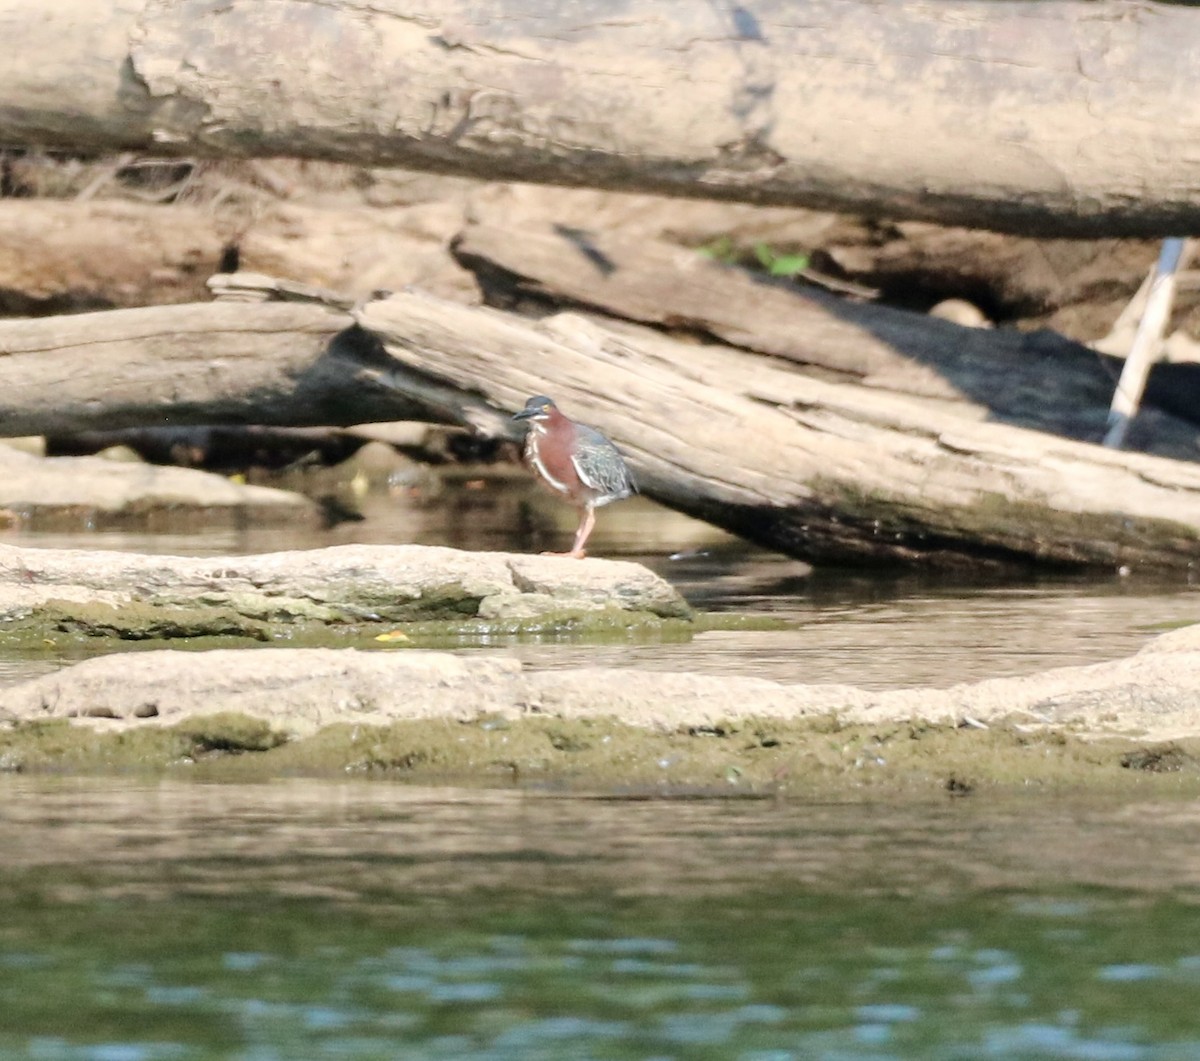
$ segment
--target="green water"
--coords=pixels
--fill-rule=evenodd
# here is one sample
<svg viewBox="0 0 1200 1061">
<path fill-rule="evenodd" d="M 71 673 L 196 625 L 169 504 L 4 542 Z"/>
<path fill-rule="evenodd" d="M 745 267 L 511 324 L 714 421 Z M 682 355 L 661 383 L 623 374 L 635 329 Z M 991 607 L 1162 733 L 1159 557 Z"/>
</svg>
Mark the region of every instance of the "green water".
<svg viewBox="0 0 1200 1061">
<path fill-rule="evenodd" d="M 1194 855 L 1200 806 L 1182 802 L 1100 805 L 1037 796 L 990 806 L 970 798 L 897 806 L 756 801 L 588 799 L 533 792 L 424 790 L 383 783 L 285 782 L 253 786 L 0 777 L 0 1057 L 84 1061 L 222 1058 L 666 1059 L 1017 1058 L 1155 1059 L 1200 1057 L 1200 860 Z"/>
<path fill-rule="evenodd" d="M 70 1061 L 413 1059 L 544 1061 L 1060 1058 L 1118 1061 L 1200 1058 L 1200 805 L 1060 799 L 1046 790 L 992 805 L 983 794 L 903 804 L 587 798 L 543 792 L 425 789 L 383 782 L 285 781 L 253 785 L 0 775 L 0 1058 Z M 700 607 L 784 616 L 789 629 L 706 632 L 687 645 L 494 645 L 534 668 L 615 665 L 881 686 L 947 683 L 1115 658 L 1137 650 L 1160 624 L 1200 618 L 1195 586 L 1135 578 L 979 581 L 844 571 L 800 575 L 791 561 L 711 544 L 677 521 L 630 504 L 624 526 L 607 513 L 596 536 L 598 555 L 631 555 L 651 563 Z M 392 507 L 321 533 L 239 530 L 223 535 L 16 535 L 13 544 L 208 554 L 371 541 L 412 541 L 528 551 L 556 543 L 513 538 L 522 518 L 507 492 L 460 491 L 451 505 Z M 31 661 L 0 656 L 0 683 L 30 676 Z"/>
</svg>

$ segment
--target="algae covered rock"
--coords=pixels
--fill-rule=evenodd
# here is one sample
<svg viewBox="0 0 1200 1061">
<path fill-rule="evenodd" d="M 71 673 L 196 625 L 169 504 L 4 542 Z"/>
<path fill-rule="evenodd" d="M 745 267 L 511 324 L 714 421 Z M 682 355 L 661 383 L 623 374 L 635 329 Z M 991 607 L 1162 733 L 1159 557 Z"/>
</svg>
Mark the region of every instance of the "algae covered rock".
<svg viewBox="0 0 1200 1061">
<path fill-rule="evenodd" d="M 469 552 L 440 547 L 350 545 L 315 550 L 232 557 L 203 558 L 92 551 L 24 549 L 0 545 L 0 623 L 32 633 L 50 630 L 132 640 L 235 636 L 264 640 L 298 630 L 438 621 L 541 621 L 550 616 L 565 622 L 616 612 L 653 621 L 690 618 L 689 605 L 669 584 L 642 566 L 628 562 Z"/>
</svg>

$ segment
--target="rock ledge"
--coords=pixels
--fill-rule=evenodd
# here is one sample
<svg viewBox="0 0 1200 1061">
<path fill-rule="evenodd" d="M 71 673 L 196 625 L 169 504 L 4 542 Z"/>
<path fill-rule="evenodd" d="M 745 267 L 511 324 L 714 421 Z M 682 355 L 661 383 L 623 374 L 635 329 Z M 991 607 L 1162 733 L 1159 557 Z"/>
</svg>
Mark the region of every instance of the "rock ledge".
<svg viewBox="0 0 1200 1061">
<path fill-rule="evenodd" d="M 0 691 L 0 710 L 12 720 L 79 719 L 106 728 L 175 723 L 217 712 L 238 712 L 263 721 L 287 735 L 306 736 L 331 723 L 382 725 L 408 719 L 475 719 L 485 715 L 615 719 L 631 725 L 668 730 L 705 728 L 748 719 L 796 719 L 835 715 L 841 722 L 883 725 L 917 719 L 978 727 L 1000 719 L 1034 730 L 1061 727 L 1086 736 L 1157 740 L 1200 739 L 1200 625 L 1162 636 L 1129 659 L 938 689 L 910 689 L 876 692 L 840 685 L 790 685 L 749 677 L 715 677 L 634 669 L 592 668 L 541 672 L 525 670 L 515 658 L 477 653 L 458 656 L 443 652 L 336 649 L 217 650 L 209 652 L 156 651 L 107 655 Z"/>
<path fill-rule="evenodd" d="M 352 545 L 272 554 L 204 558 L 93 551 L 23 549 L 0 545 L 0 624 L 44 620 L 56 628 L 123 637 L 196 636 L 254 632 L 264 640 L 272 627 L 455 620 L 516 621 L 616 612 L 659 618 L 689 618 L 689 605 L 668 583 L 637 563 L 593 559 L 581 561 L 555 557 L 466 552 L 442 547 Z"/>
</svg>

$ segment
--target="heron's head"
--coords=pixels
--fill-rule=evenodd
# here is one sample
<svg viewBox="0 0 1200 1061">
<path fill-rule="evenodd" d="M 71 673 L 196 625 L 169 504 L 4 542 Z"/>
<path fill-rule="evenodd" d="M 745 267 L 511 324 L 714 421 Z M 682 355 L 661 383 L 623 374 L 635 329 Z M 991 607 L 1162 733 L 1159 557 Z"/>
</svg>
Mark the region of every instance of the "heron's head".
<svg viewBox="0 0 1200 1061">
<path fill-rule="evenodd" d="M 548 419 L 557 411 L 555 403 L 548 396 L 540 395 L 528 399 L 523 409 L 514 415 L 511 419 L 521 421 L 527 420 L 544 421 Z"/>
</svg>

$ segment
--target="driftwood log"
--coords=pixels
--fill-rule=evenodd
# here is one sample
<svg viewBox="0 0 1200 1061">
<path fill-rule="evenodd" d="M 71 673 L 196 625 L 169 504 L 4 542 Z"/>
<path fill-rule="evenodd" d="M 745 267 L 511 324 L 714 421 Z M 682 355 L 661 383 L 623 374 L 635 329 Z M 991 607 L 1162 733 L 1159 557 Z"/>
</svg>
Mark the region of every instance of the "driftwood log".
<svg viewBox="0 0 1200 1061">
<path fill-rule="evenodd" d="M 0 316 L 20 316 L 201 301 L 207 298 L 206 282 L 230 251 L 236 251 L 240 268 L 319 284 L 360 297 L 380 288 L 394 289 L 411 284 L 451 297 L 470 298 L 474 282 L 445 252 L 445 244 L 462 225 L 463 207 L 453 202 L 421 204 L 410 208 L 367 208 L 361 203 L 338 210 L 296 203 L 276 203 L 235 228 L 206 207 L 187 204 L 160 205 L 114 200 L 85 202 L 0 198 Z"/>
<path fill-rule="evenodd" d="M 520 233 L 488 226 L 470 226 L 456 245 L 459 256 L 477 270 L 486 287 L 511 299 L 545 295 L 637 321 L 691 329 L 816 370 L 834 379 L 936 400 L 936 407 L 968 419 L 989 418 L 1088 441 L 1101 440 L 1115 378 L 1093 352 L 1052 334 L 966 328 L 924 315 L 853 303 L 765 279 L 653 241 L 534 230 Z M 4 434 L 61 434 L 152 425 L 228 424 L 342 426 L 399 417 L 456 421 L 462 398 L 450 397 L 451 415 L 439 410 L 440 397 L 415 378 L 404 395 L 370 386 L 380 356 L 372 343 L 351 328 L 350 300 L 317 288 L 242 273 L 210 281 L 221 302 L 0 322 L 0 415 Z M 1194 426 L 1150 410 L 1143 414 L 1131 447 L 1186 459 L 1199 458 Z M 1184 405 L 1197 393 L 1195 365 L 1161 366 L 1160 397 Z M 479 406 L 475 420 L 480 429 L 496 433 L 497 419 Z M 680 345 L 680 362 L 696 356 Z"/>
<path fill-rule="evenodd" d="M 957 563 L 1040 561 L 1056 564 L 1153 564 L 1188 566 L 1200 559 L 1200 466 L 1137 454 L 1126 454 L 1001 424 L 969 421 L 932 402 L 817 380 L 742 351 L 682 343 L 632 325 L 609 326 L 572 312 L 533 322 L 503 313 L 405 293 L 365 304 L 354 312 L 361 326 L 378 337 L 403 371 L 392 383 L 402 391 L 413 374 L 429 374 L 459 389 L 465 419 L 481 397 L 497 408 L 517 409 L 529 393 L 550 392 L 571 415 L 601 427 L 629 456 L 644 492 L 660 501 L 779 551 L 817 560 Z"/>
<path fill-rule="evenodd" d="M 1200 17 L 1190 9 L 1135 0 L 925 3 L 816 0 L 615 0 L 567 6 L 544 0 L 506 0 L 484 7 L 469 0 L 420 0 L 395 7 L 356 0 L 225 0 L 63 0 L 48 17 L 41 0 L 0 0 L 0 33 L 8 52 L 0 74 L 0 142 L 76 149 L 232 156 L 291 155 L 526 180 L 832 208 L 1042 234 L 1175 236 L 1200 229 L 1200 183 L 1190 149 L 1200 133 L 1200 101 L 1192 73 L 1200 60 Z"/>
<path fill-rule="evenodd" d="M 0 321 L 0 431 L 4 436 L 69 434 L 131 427 L 230 424 L 322 426 L 402 419 L 446 420 L 439 411 L 437 387 L 427 389 L 424 401 L 410 397 L 422 391 L 416 380 L 407 395 L 374 385 L 359 373 L 378 370 L 381 359 L 375 344 L 350 326 L 354 323 L 344 310 L 311 301 L 217 302 Z"/>
<path fill-rule="evenodd" d="M 273 161 L 271 167 L 294 179 L 284 200 L 262 192 L 247 202 L 241 177 L 252 164 L 230 163 L 192 169 L 205 198 L 165 204 L 118 197 L 85 201 L 36 197 L 65 189 L 46 178 L 13 178 L 20 198 L 0 199 L 0 316 L 141 306 L 204 300 L 206 280 L 235 247 L 239 268 L 323 285 L 361 299 L 375 290 L 416 287 L 470 302 L 475 291 L 474 277 L 454 261 L 446 247 L 468 222 L 524 231 L 556 226 L 623 238 L 627 243 L 684 246 L 730 261 L 758 265 L 757 250 L 807 255 L 817 271 L 878 292 L 882 301 L 922 311 L 949 297 L 973 301 L 990 319 L 1052 328 L 1077 339 L 1097 340 L 1112 328 L 1158 257 L 1159 241 L 1039 239 L 915 222 L 876 223 L 861 218 L 799 209 L 534 185 L 479 182 L 399 171 Z M 1181 276 L 1174 326 L 1200 334 L 1200 271 Z M 76 166 L 28 157 L 11 161 L 10 170 L 47 168 L 54 177 Z M 115 181 L 104 189 L 114 197 L 139 193 Z"/>
</svg>

